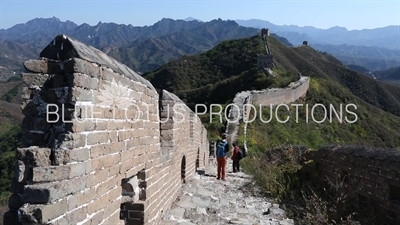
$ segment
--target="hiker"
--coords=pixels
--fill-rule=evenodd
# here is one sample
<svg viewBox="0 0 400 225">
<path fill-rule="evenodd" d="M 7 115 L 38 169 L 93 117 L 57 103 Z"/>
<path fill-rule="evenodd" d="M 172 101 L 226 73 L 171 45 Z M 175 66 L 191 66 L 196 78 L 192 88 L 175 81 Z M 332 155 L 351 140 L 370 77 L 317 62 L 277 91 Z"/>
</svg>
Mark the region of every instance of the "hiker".
<svg viewBox="0 0 400 225">
<path fill-rule="evenodd" d="M 233 173 L 240 172 L 240 165 L 239 163 L 240 161 L 243 157 L 242 151 L 236 143 L 233 143 L 233 153 L 231 158 L 233 162 Z"/>
<path fill-rule="evenodd" d="M 229 151 L 229 147 L 228 143 L 226 139 L 227 138 L 226 134 L 221 134 L 222 140 L 218 140 L 216 148 L 217 164 L 217 170 L 218 172 L 217 177 L 218 181 L 220 179 L 225 180 L 226 176 L 226 170 L 227 154 Z"/>
</svg>

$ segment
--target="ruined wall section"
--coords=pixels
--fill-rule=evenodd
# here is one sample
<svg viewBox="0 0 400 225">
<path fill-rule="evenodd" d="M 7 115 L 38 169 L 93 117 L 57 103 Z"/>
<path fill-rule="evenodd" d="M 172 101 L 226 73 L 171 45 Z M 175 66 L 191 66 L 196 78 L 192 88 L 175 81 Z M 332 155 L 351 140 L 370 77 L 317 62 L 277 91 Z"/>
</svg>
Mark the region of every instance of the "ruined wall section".
<svg viewBox="0 0 400 225">
<path fill-rule="evenodd" d="M 319 177 L 323 180 L 327 179 L 330 184 L 334 184 L 339 192 L 345 193 L 348 199 L 354 198 L 364 205 L 368 203 L 373 205 L 377 212 L 370 212 L 381 219 L 383 224 L 400 224 L 400 218 L 399 214 L 400 210 L 400 151 L 395 149 L 374 149 L 363 146 L 327 146 L 315 151 L 311 151 L 307 158 L 313 160 L 316 165 L 316 171 L 319 171 Z"/>
<path fill-rule="evenodd" d="M 126 76 L 115 71 L 120 64 L 103 65 L 80 58 L 80 53 L 87 51 L 87 55 L 108 59 L 98 50 L 73 47 L 74 41 L 64 36 L 59 36 L 41 53 L 42 59 L 26 61 L 25 66 L 32 73 L 23 73 L 23 79 L 28 86 L 23 93 L 23 110 L 25 117 L 23 125 L 23 147 L 17 150 L 18 164 L 12 190 L 16 194 L 10 199 L 11 205 L 10 210 L 5 216 L 6 224 L 92 224 L 125 224 L 120 218 L 120 209 L 123 201 L 135 201 L 135 203 L 145 205 L 148 200 L 146 196 L 146 186 L 141 183 L 141 187 L 133 187 L 137 191 L 123 190 L 124 182 L 138 176 L 142 179 L 146 178 L 142 171 L 152 167 L 160 149 L 158 114 L 158 94 L 153 87 L 129 71 Z M 46 118 L 49 111 L 56 112 L 57 104 L 59 111 Z M 55 59 L 53 53 L 58 51 Z M 19 212 L 21 219 L 16 218 Z M 49 104 L 56 104 L 48 108 Z"/>
</svg>

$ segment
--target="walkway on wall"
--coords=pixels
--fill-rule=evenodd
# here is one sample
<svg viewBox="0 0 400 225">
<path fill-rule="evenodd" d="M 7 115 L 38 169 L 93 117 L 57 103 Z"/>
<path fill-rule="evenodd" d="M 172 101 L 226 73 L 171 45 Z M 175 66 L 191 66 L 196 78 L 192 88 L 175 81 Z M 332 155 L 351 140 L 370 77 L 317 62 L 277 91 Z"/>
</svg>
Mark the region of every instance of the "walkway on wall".
<svg viewBox="0 0 400 225">
<path fill-rule="evenodd" d="M 173 207 L 169 210 L 165 212 L 163 220 L 160 224 L 171 225 L 186 224 L 184 225 L 199 224 L 215 225 L 220 224 L 244 224 L 277 225 L 290 225 L 294 224 L 293 220 L 285 219 L 284 211 L 276 204 L 273 204 L 261 196 L 250 176 L 241 172 L 237 173 L 232 173 L 232 165 L 231 160 L 228 160 L 227 171 L 227 177 L 226 181 L 217 180 L 215 176 L 217 169 L 215 164 L 212 164 L 205 169 L 203 174 L 201 173 L 196 174 L 193 179 L 187 182 L 183 187 L 178 199 L 173 203 Z"/>
</svg>

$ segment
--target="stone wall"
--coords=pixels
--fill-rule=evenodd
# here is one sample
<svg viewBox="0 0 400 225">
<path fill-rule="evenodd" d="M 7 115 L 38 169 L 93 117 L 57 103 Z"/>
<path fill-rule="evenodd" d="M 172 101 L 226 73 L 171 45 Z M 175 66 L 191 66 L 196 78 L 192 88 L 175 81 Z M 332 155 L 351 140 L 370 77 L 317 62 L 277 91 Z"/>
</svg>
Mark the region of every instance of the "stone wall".
<svg viewBox="0 0 400 225">
<path fill-rule="evenodd" d="M 374 216 L 378 217 L 383 224 L 400 224 L 400 151 L 387 149 L 374 149 L 362 146 L 328 146 L 312 152 L 305 158 L 314 160 L 316 171 L 319 171 L 319 178 L 325 180 L 337 187 L 337 191 L 341 192 L 348 196 L 347 198 L 353 198 L 361 202 L 364 206 L 368 203 L 374 206 L 359 210 L 367 210 Z M 372 211 L 373 207 L 377 211 Z"/>
<path fill-rule="evenodd" d="M 23 64 L 29 72 L 21 74 L 28 87 L 23 90 L 23 101 L 22 107 L 24 115 L 22 145 L 17 151 L 17 162 L 9 205 L 10 210 L 4 215 L 4 224 L 58 224 L 62 225 L 79 224 L 157 224 L 162 211 L 170 207 L 184 181 L 195 173 L 195 169 L 208 163 L 207 134 L 198 117 L 173 94 L 163 91 L 161 98 L 150 82 L 102 52 L 64 35 L 59 35 L 40 53 L 40 59 L 27 61 Z"/>
<path fill-rule="evenodd" d="M 298 81 L 289 84 L 287 88 L 274 88 L 262 90 L 242 91 L 244 92 L 237 93 L 232 103 L 238 107 L 231 107 L 228 115 L 231 122 L 228 122 L 226 133 L 228 133 L 230 137 L 229 140 L 231 143 L 236 141 L 239 131 L 239 126 L 241 121 L 245 120 L 249 121 L 250 112 L 252 108 L 245 104 L 253 105 L 259 111 L 259 104 L 268 106 L 270 105 L 288 104 L 294 102 L 301 97 L 305 96 L 308 90 L 309 86 L 309 77 L 301 77 Z M 243 132 L 245 136 L 246 134 L 247 123 L 245 123 Z M 245 144 L 244 148 L 247 149 Z M 240 118 L 237 121 L 236 118 Z"/>
<path fill-rule="evenodd" d="M 252 91 L 252 95 L 250 97 L 249 102 L 254 105 L 258 105 L 260 104 L 265 105 L 269 105 L 288 104 L 295 101 L 299 98 L 305 95 L 309 87 L 309 77 L 301 77 L 298 81 L 293 83 L 289 84 L 287 88 L 273 88 L 264 90 L 256 91 Z"/>
</svg>

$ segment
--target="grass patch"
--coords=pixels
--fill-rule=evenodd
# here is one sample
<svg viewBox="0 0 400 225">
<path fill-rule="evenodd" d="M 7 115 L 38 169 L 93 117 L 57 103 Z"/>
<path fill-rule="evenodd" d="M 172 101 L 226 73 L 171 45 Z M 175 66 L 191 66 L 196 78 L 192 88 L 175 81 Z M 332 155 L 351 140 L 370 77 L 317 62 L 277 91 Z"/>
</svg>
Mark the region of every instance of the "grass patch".
<svg viewBox="0 0 400 225">
<path fill-rule="evenodd" d="M 354 225 L 369 224 L 374 225 L 380 224 L 374 216 L 374 213 L 370 211 L 366 212 L 361 211 L 360 204 L 357 199 L 348 197 L 335 191 L 340 188 L 340 184 L 330 182 L 321 180 L 315 166 L 312 161 L 306 162 L 302 161 L 302 155 L 306 151 L 306 147 L 292 146 L 288 146 L 266 150 L 263 152 L 250 150 L 248 158 L 243 159 L 242 165 L 245 171 L 254 176 L 255 180 L 260 187 L 264 195 L 270 198 L 273 198 L 279 202 L 287 213 L 289 218 L 295 218 L 297 224 L 308 225 L 338 225 Z"/>
</svg>

